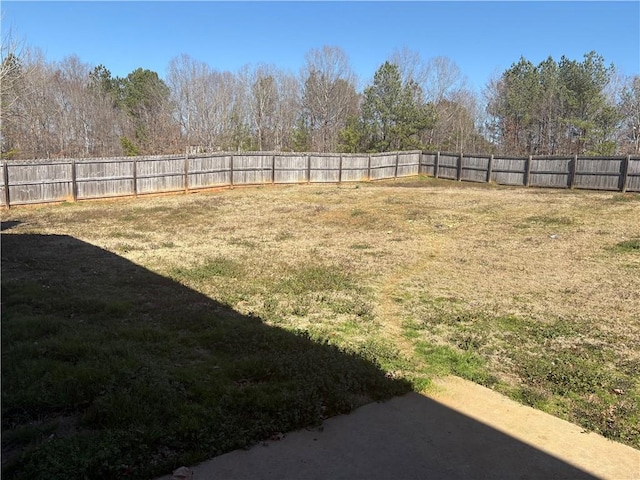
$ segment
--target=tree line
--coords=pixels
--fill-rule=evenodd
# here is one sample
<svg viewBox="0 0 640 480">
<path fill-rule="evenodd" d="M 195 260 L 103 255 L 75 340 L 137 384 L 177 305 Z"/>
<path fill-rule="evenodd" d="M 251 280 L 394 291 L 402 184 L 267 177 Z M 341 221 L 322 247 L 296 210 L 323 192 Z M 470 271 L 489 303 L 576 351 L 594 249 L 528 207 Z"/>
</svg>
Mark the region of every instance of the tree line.
<svg viewBox="0 0 640 480">
<path fill-rule="evenodd" d="M 501 77 L 490 85 L 487 108 L 490 130 L 496 141 L 508 151 L 519 154 L 553 155 L 560 153 L 610 155 L 616 152 L 638 152 L 640 77 L 636 76 L 623 84 L 616 78 L 614 65 L 606 66 L 603 58 L 594 52 L 589 52 L 582 61 L 571 60 L 563 56 L 558 63 L 550 57 L 536 66 L 523 57 L 503 73 Z"/>
<path fill-rule="evenodd" d="M 3 41 L 0 77 L 1 110 L 0 147 L 3 159 L 133 155 L 217 151 L 252 151 L 378 152 L 411 149 L 517 154 L 591 154 L 640 153 L 640 77 L 623 78 L 595 52 L 587 53 L 581 61 L 562 58 L 557 62 L 550 58 L 536 66 L 524 58 L 488 83 L 481 96 L 471 90 L 457 64 L 443 56 L 424 61 L 418 53 L 407 49 L 397 50 L 377 69 L 371 82 L 362 89 L 343 49 L 327 46 L 309 51 L 298 75 L 271 65 L 246 66 L 235 72 L 219 71 L 185 54 L 171 59 L 164 79 L 153 71 L 139 67 L 124 77 L 114 77 L 105 65 L 91 66 L 72 55 L 59 62 L 48 62 L 38 50 L 16 48 L 11 42 Z"/>
</svg>

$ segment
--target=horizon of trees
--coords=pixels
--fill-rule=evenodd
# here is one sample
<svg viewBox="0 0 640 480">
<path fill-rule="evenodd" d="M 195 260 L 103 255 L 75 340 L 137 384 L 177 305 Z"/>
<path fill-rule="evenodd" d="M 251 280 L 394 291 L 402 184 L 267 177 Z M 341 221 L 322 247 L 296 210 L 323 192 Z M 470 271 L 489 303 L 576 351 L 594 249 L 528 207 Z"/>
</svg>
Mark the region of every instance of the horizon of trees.
<svg viewBox="0 0 640 480">
<path fill-rule="evenodd" d="M 405 48 L 396 51 L 378 68 L 371 82 L 358 92 L 358 80 L 343 49 L 331 45 L 309 51 L 298 75 L 268 64 L 248 65 L 236 72 L 220 71 L 185 54 L 171 59 L 164 79 L 150 69 L 138 68 L 124 77 L 114 77 L 105 65 L 90 66 L 73 54 L 58 62 L 48 62 L 38 49 L 20 48 L 10 39 L 3 39 L 0 72 L 0 148 L 3 159 L 79 157 L 182 153 L 189 147 L 197 151 L 253 151 L 378 152 L 411 149 L 485 153 L 548 155 L 563 154 L 607 155 L 640 153 L 640 76 L 622 77 L 595 52 L 588 52 L 581 61 L 562 57 L 558 62 L 550 57 L 536 66 L 523 57 L 503 73 L 489 80 L 481 96 L 472 91 L 457 64 L 444 56 L 424 61 L 418 53 Z"/>
</svg>

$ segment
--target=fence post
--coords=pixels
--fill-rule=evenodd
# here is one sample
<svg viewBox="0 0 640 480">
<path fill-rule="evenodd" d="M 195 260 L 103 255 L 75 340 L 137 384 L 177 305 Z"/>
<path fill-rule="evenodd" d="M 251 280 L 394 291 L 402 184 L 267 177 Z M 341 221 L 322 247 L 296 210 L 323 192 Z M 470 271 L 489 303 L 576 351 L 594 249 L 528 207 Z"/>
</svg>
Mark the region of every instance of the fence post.
<svg viewBox="0 0 640 480">
<path fill-rule="evenodd" d="M 133 193 L 136 198 L 138 194 L 137 181 L 137 158 L 134 158 L 133 163 Z"/>
<path fill-rule="evenodd" d="M 3 162 L 3 178 L 5 190 L 5 204 L 9 210 L 10 208 L 10 198 L 9 185 L 8 168 L 8 164 L 5 160 L 5 162 Z"/>
<path fill-rule="evenodd" d="M 230 187 L 233 188 L 234 184 L 234 156 L 235 155 L 231 154 L 230 159 Z"/>
<path fill-rule="evenodd" d="M 423 152 L 421 151 L 419 152 L 418 163 L 418 176 L 420 176 L 422 172 L 423 156 Z"/>
<path fill-rule="evenodd" d="M 310 183 L 311 181 L 311 155 L 309 154 L 307 154 L 307 183 Z"/>
<path fill-rule="evenodd" d="M 371 181 L 371 154 L 368 154 L 368 158 L 367 173 L 367 181 Z"/>
<path fill-rule="evenodd" d="M 463 157 L 463 153 L 460 153 L 458 160 L 457 176 L 457 180 L 460 181 L 462 180 L 462 167 Z"/>
<path fill-rule="evenodd" d="M 438 178 L 439 174 L 439 169 L 440 151 L 436 152 L 435 162 L 434 169 L 434 177 L 437 178 Z"/>
<path fill-rule="evenodd" d="M 628 175 L 630 164 L 630 155 L 627 155 L 623 163 L 623 168 L 620 179 L 620 188 L 622 193 L 625 193 L 627 189 L 628 185 Z"/>
<path fill-rule="evenodd" d="M 75 159 L 73 159 L 71 165 L 72 189 L 72 198 L 74 202 L 77 202 L 77 178 L 76 167 L 76 163 Z"/>
<path fill-rule="evenodd" d="M 185 153 L 184 168 L 184 182 L 185 194 L 188 193 L 189 189 L 188 172 L 188 162 L 189 158 L 188 154 L 188 150 L 187 149 Z"/>
<path fill-rule="evenodd" d="M 570 189 L 574 189 L 575 185 L 577 166 L 578 157 L 576 153 L 573 158 L 570 165 L 570 170 L 569 185 Z"/>
<path fill-rule="evenodd" d="M 488 161 L 488 166 L 486 183 L 490 183 L 491 182 L 493 163 L 494 159 L 494 155 L 492 153 Z"/>
<path fill-rule="evenodd" d="M 276 158 L 275 154 L 273 155 L 272 156 L 272 184 L 275 184 L 275 158 Z"/>
<path fill-rule="evenodd" d="M 524 184 L 525 187 L 529 187 L 530 183 L 530 175 L 531 169 L 532 155 L 529 155 L 527 160 L 526 161 L 525 169 Z"/>
<path fill-rule="evenodd" d="M 394 173 L 394 179 L 397 179 L 398 175 L 399 156 L 399 155 L 398 151 L 396 154 L 395 170 Z"/>
<path fill-rule="evenodd" d="M 339 176 L 338 183 L 342 183 L 342 178 L 343 160 L 343 156 L 344 155 L 340 154 L 339 161 Z"/>
</svg>

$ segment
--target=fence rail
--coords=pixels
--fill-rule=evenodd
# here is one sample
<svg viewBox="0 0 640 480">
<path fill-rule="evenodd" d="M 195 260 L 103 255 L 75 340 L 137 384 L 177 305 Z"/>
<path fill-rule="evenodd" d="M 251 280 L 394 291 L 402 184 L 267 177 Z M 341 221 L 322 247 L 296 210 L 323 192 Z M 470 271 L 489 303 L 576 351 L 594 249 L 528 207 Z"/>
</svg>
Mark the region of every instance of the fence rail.
<svg viewBox="0 0 640 480">
<path fill-rule="evenodd" d="M 388 179 L 422 174 L 459 181 L 492 182 L 503 185 L 640 192 L 640 157 L 591 157 L 569 156 L 541 157 L 517 157 L 455 153 L 410 151 L 373 154 L 340 154 L 260 152 L 104 158 L 61 160 L 36 160 L 25 162 L 3 162 L 0 190 L 0 205 L 7 207 L 28 204 L 139 195 L 155 193 L 174 192 L 238 185 L 307 183 L 339 183 Z"/>
</svg>

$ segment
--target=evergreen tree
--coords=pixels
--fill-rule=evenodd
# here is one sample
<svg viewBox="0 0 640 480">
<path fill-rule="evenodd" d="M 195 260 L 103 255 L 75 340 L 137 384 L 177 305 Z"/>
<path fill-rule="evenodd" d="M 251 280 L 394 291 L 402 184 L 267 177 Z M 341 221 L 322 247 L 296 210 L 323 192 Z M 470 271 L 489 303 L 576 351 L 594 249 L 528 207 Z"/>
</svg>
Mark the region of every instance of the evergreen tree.
<svg viewBox="0 0 640 480">
<path fill-rule="evenodd" d="M 502 151 L 514 154 L 553 154 L 558 152 L 581 154 L 611 154 L 616 150 L 615 133 L 619 119 L 615 105 L 609 102 L 604 92 L 613 74 L 613 67 L 605 67 L 603 58 L 591 51 L 581 62 L 562 57 L 558 64 L 550 57 L 537 66 L 523 58 L 507 70 L 493 87 L 486 110 L 494 119 L 494 125 Z"/>
<path fill-rule="evenodd" d="M 398 67 L 390 62 L 386 62 L 375 72 L 373 84 L 365 89 L 362 110 L 362 118 L 363 128 L 368 138 L 366 142 L 368 149 L 375 151 L 383 151 L 400 150 L 421 147 L 419 135 L 434 123 L 433 109 L 423 101 L 422 91 L 418 84 L 411 80 L 403 84 Z"/>
</svg>

